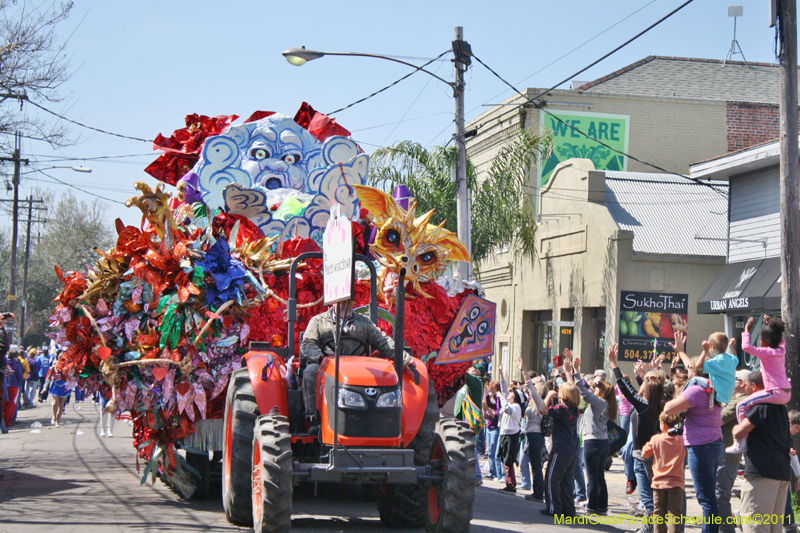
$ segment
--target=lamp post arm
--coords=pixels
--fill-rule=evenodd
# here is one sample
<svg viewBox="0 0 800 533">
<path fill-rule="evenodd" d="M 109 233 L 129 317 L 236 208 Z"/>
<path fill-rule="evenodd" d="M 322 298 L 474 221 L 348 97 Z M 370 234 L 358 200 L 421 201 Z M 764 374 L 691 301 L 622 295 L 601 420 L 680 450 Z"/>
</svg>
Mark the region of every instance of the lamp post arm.
<svg viewBox="0 0 800 533">
<path fill-rule="evenodd" d="M 382 59 L 391 61 L 405 65 L 415 69 L 415 70 L 424 72 L 429 75 L 446 84 L 455 90 L 456 86 L 455 83 L 448 81 L 425 69 L 416 65 L 398 59 L 380 55 L 360 53 L 331 53 L 325 52 L 324 55 L 335 56 L 347 56 L 366 57 Z"/>
</svg>

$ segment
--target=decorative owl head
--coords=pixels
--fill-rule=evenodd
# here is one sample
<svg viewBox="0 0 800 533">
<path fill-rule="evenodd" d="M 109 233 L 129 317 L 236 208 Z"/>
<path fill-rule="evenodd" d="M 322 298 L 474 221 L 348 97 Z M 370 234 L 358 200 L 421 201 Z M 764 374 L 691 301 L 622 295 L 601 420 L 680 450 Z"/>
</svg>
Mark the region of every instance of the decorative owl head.
<svg viewBox="0 0 800 533">
<path fill-rule="evenodd" d="M 434 279 L 444 271 L 449 261 L 471 261 L 467 249 L 455 234 L 443 228 L 444 222 L 437 226 L 429 223 L 434 209 L 416 218 L 416 203 L 412 200 L 407 211 L 400 206 L 395 199 L 382 190 L 353 184 L 362 206 L 369 211 L 378 230 L 375 240 L 369 247 L 379 261 L 388 271 L 398 274 L 402 268 L 406 268 L 406 279 L 413 283 L 415 290 L 426 297 L 432 297 L 421 289 L 420 283 Z"/>
</svg>

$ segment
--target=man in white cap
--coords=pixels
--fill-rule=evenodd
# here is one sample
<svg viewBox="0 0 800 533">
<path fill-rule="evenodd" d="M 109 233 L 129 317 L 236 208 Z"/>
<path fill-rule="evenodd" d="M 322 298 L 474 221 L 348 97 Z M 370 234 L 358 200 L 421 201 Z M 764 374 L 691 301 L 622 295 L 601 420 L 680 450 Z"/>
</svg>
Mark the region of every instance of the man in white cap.
<svg viewBox="0 0 800 533">
<path fill-rule="evenodd" d="M 720 533 L 735 533 L 735 525 L 727 522 L 727 517 L 732 517 L 731 500 L 731 492 L 735 482 L 741 458 L 741 454 L 726 454 L 723 462 L 717 470 L 716 487 L 716 496 L 719 512 L 721 518 Z M 739 402 L 746 398 L 745 383 L 751 372 L 745 369 L 736 371 L 735 375 L 734 394 L 722 410 L 721 416 L 723 439 L 726 447 L 733 443 L 732 429 L 737 423 L 736 409 Z"/>
</svg>

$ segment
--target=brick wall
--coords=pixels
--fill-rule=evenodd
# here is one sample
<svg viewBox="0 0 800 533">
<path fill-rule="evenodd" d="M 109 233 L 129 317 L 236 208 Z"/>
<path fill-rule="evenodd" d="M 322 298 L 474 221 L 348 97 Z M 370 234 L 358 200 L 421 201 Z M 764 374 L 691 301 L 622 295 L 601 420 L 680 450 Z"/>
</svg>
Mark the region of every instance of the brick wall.
<svg viewBox="0 0 800 533">
<path fill-rule="evenodd" d="M 752 146 L 777 139 L 779 135 L 780 118 L 779 111 L 779 105 L 770 104 L 729 101 L 726 106 L 726 115 L 728 151 L 732 152 Z"/>
</svg>

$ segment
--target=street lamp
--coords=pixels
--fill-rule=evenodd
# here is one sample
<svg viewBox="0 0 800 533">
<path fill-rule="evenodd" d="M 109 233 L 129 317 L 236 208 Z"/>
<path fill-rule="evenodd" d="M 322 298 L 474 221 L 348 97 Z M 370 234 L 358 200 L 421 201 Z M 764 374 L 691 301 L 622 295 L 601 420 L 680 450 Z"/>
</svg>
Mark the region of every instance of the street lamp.
<svg viewBox="0 0 800 533">
<path fill-rule="evenodd" d="M 464 73 L 471 63 L 472 52 L 469 43 L 463 40 L 463 27 L 455 27 L 455 39 L 452 43 L 452 49 L 454 54 L 455 80 L 450 82 L 423 68 L 395 58 L 380 55 L 357 53 L 333 53 L 308 50 L 304 48 L 290 48 L 282 53 L 289 63 L 295 66 L 303 66 L 306 62 L 326 56 L 347 56 L 376 58 L 391 61 L 402 64 L 423 72 L 450 86 L 453 90 L 455 102 L 455 137 L 457 161 L 456 166 L 457 204 L 457 218 L 458 236 L 471 254 L 471 227 L 466 170 L 466 149 L 465 144 Z M 464 280 L 469 280 L 471 273 L 471 266 L 469 262 L 460 262 L 458 267 L 459 277 Z"/>
</svg>

